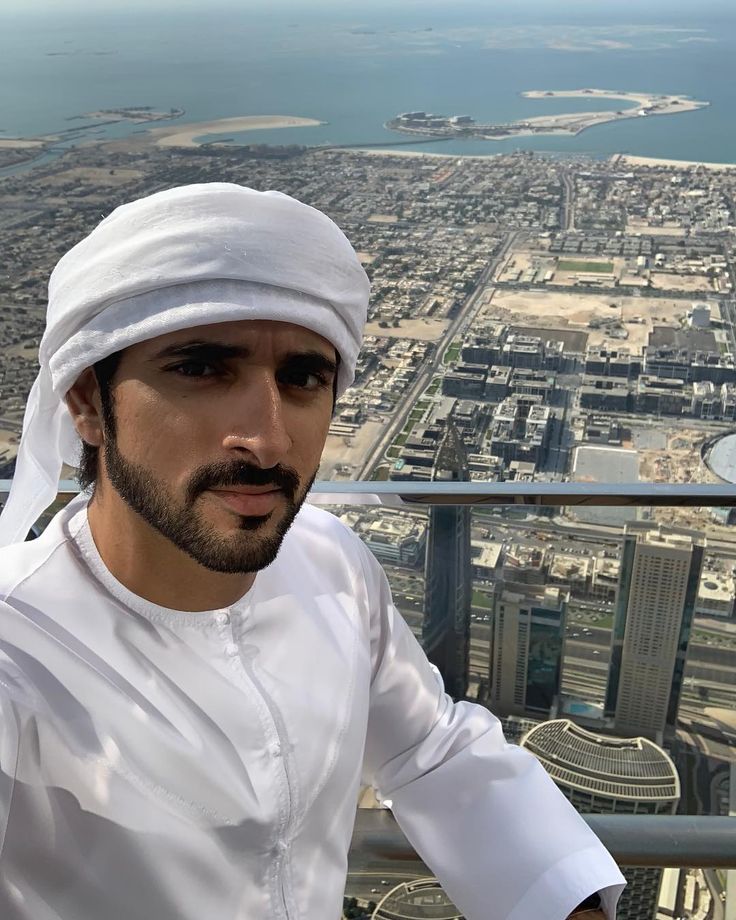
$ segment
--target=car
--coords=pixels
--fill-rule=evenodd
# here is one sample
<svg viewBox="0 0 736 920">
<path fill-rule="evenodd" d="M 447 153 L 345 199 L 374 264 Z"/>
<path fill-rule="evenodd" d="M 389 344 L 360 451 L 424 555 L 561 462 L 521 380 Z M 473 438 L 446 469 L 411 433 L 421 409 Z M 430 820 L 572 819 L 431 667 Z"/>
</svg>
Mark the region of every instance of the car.
<svg viewBox="0 0 736 920">
<path fill-rule="evenodd" d="M 593 655 L 599 655 L 600 653 L 600 651 L 596 649 L 593 650 Z"/>
<path fill-rule="evenodd" d="M 390 884 L 389 880 L 383 879 L 381 880 L 381 884 L 385 886 L 389 886 Z"/>
<path fill-rule="evenodd" d="M 379 893 L 379 889 L 374 887 L 375 888 L 371 888 L 371 892 L 372 894 Z"/>
</svg>

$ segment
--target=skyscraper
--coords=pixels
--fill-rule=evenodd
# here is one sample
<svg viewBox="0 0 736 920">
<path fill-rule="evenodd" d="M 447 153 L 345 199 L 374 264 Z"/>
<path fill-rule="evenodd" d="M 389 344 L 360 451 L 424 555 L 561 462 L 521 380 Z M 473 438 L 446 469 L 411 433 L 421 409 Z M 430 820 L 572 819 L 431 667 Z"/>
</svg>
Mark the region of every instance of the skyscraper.
<svg viewBox="0 0 736 920">
<path fill-rule="evenodd" d="M 494 593 L 489 682 L 491 710 L 500 717 L 511 715 L 532 715 L 548 719 L 560 691 L 562 658 L 568 593 L 556 588 L 525 584 L 497 582 Z"/>
<path fill-rule="evenodd" d="M 672 528 L 659 528 L 652 524 L 637 523 L 626 525 L 623 541 L 617 608 L 613 627 L 611 661 L 606 696 L 606 715 L 614 717 L 615 731 L 627 734 L 639 734 L 661 743 L 666 730 L 674 731 L 683 683 L 684 668 L 703 560 L 705 541 L 700 533 Z"/>
<path fill-rule="evenodd" d="M 674 814 L 680 797 L 680 782 L 675 766 L 665 751 L 644 737 L 628 738 L 606 737 L 589 732 L 566 719 L 543 722 L 529 731 L 520 744 L 535 754 L 557 785 L 580 813 L 611 814 Z M 619 902 L 616 920 L 655 920 L 662 869 L 638 868 L 622 869 L 628 883 Z"/>
<path fill-rule="evenodd" d="M 472 581 L 471 568 L 471 530 L 470 507 L 466 505 L 435 505 L 430 510 L 425 569 L 424 618 L 422 632 L 422 645 L 429 659 L 441 672 L 447 692 L 455 698 L 466 696 L 468 683 Z M 448 415 L 445 432 L 440 443 L 431 476 L 432 481 L 468 481 L 469 476 L 466 450 L 452 417 Z"/>
</svg>

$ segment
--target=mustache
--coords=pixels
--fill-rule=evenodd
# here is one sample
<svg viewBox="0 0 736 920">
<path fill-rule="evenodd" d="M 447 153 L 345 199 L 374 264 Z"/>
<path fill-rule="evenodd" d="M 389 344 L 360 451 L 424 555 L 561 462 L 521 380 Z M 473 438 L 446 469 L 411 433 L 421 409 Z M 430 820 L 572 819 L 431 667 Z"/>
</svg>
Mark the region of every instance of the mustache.
<svg viewBox="0 0 736 920">
<path fill-rule="evenodd" d="M 213 488 L 226 488 L 230 486 L 264 486 L 269 485 L 282 490 L 287 498 L 293 500 L 297 493 L 300 481 L 295 471 L 280 465 L 267 469 L 263 469 L 243 461 L 237 461 L 206 465 L 195 471 L 190 480 L 187 490 L 188 501 L 192 502 L 203 492 Z"/>
</svg>

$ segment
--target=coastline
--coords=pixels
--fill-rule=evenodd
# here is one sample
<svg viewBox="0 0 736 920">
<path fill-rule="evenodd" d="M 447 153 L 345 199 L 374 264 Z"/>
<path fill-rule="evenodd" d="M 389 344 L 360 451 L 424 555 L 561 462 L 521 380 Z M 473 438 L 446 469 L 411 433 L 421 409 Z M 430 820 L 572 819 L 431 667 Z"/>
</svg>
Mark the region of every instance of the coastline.
<svg viewBox="0 0 736 920">
<path fill-rule="evenodd" d="M 610 157 L 611 161 L 615 160 L 620 163 L 624 163 L 635 166 L 652 167 L 671 167 L 684 169 L 701 167 L 710 170 L 732 170 L 736 169 L 736 163 L 724 163 L 693 161 L 640 156 L 625 154 L 617 154 Z"/>
<path fill-rule="evenodd" d="M 218 134 L 236 133 L 253 130 L 267 130 L 283 128 L 320 126 L 326 122 L 310 118 L 276 115 L 261 115 L 257 116 L 242 116 L 218 119 L 210 121 L 148 129 L 148 133 L 158 147 L 200 147 L 207 141 L 196 142 L 195 138 Z"/>
<path fill-rule="evenodd" d="M 736 163 L 727 163 L 705 162 L 638 156 L 626 154 L 611 154 L 599 159 L 606 160 L 613 165 L 620 164 L 628 164 L 633 166 L 650 167 L 667 167 L 684 169 L 701 167 L 712 170 L 736 170 Z M 357 153 L 364 155 L 410 157 L 423 157 L 458 160 L 462 159 L 477 160 L 485 160 L 499 156 L 508 155 L 509 151 L 497 151 L 484 155 L 472 155 L 370 148 L 344 148 L 339 152 Z M 527 151 L 537 156 L 544 156 L 546 151 Z M 580 156 L 572 151 L 569 156 Z M 559 156 L 559 151 L 553 151 L 554 155 Z M 332 148 L 331 152 L 338 148 Z"/>
</svg>

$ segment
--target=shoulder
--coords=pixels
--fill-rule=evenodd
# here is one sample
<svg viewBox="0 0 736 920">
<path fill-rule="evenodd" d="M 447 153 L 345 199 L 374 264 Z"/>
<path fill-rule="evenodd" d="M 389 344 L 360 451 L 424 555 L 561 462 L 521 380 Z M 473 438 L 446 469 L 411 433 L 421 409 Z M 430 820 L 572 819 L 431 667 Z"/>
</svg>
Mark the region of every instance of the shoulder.
<svg viewBox="0 0 736 920">
<path fill-rule="evenodd" d="M 352 528 L 335 514 L 323 507 L 311 504 L 307 501 L 301 507 L 284 544 L 286 551 L 285 555 L 298 554 L 303 559 L 318 563 L 323 566 L 329 562 L 330 566 L 341 565 L 348 568 L 356 575 L 368 577 L 370 571 L 380 569 L 380 564 L 364 542 Z"/>
<path fill-rule="evenodd" d="M 11 544 L 0 548 L 0 601 L 10 599 L 18 587 L 36 576 L 43 577 L 44 570 L 51 559 L 67 542 L 67 538 L 63 530 L 60 516 L 64 513 L 60 512 L 50 523 L 43 533 L 37 539 Z"/>
<path fill-rule="evenodd" d="M 340 548 L 348 552 L 355 551 L 360 547 L 364 546 L 363 542 L 348 524 L 322 506 L 315 505 L 306 501 L 301 508 L 294 522 L 295 535 L 303 539 L 311 537 L 328 539 L 338 544 Z"/>
</svg>

